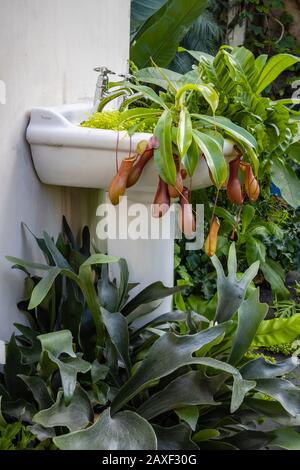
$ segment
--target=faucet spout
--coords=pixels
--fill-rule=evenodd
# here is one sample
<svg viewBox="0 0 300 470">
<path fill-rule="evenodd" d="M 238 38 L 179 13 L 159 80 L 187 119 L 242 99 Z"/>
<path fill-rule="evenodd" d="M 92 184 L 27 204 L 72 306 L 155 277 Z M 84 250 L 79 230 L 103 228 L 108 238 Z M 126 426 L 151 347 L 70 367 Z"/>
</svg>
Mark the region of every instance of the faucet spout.
<svg viewBox="0 0 300 470">
<path fill-rule="evenodd" d="M 114 72 L 110 70 L 106 67 L 97 67 L 93 70 L 99 73 L 98 79 L 97 79 L 95 92 L 94 97 L 94 108 L 97 109 L 97 107 L 101 101 L 102 98 L 108 94 L 109 88 L 109 79 L 108 75 L 111 74 L 115 74 Z"/>
</svg>

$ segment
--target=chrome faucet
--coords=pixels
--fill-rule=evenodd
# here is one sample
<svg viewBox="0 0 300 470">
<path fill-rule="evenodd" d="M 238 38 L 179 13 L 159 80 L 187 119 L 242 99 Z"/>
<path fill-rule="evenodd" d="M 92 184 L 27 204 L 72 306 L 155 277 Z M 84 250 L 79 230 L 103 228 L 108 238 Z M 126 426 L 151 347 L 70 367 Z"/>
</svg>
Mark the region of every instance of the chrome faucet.
<svg viewBox="0 0 300 470">
<path fill-rule="evenodd" d="M 116 75 L 116 73 L 110 70 L 107 67 L 103 66 L 101 67 L 97 67 L 93 70 L 99 73 L 97 81 L 96 86 L 94 97 L 94 111 L 96 111 L 104 98 L 110 95 L 109 88 L 109 75 Z M 132 78 L 132 74 L 118 74 L 118 76 L 124 78 L 128 82 Z M 117 90 L 114 90 L 114 94 L 115 92 Z"/>
<path fill-rule="evenodd" d="M 103 97 L 107 96 L 109 91 L 109 79 L 108 75 L 111 74 L 115 74 L 114 72 L 110 70 L 106 67 L 97 67 L 93 70 L 99 73 L 99 74 L 96 85 L 95 93 L 94 98 L 94 107 L 97 108 Z"/>
</svg>

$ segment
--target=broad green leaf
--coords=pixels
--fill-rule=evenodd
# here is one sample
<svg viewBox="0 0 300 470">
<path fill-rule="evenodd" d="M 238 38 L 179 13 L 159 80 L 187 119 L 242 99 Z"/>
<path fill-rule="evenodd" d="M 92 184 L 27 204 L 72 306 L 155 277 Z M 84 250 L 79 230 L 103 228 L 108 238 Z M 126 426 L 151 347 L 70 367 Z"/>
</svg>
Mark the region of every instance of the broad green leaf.
<svg viewBox="0 0 300 470">
<path fill-rule="evenodd" d="M 164 100 L 151 88 L 145 85 L 135 85 L 130 83 L 130 88 L 142 93 L 144 97 L 148 99 L 162 107 L 164 109 L 168 111 L 169 109 Z"/>
<path fill-rule="evenodd" d="M 109 367 L 108 366 L 104 364 L 100 364 L 97 360 L 94 360 L 91 367 L 91 373 L 92 383 L 95 384 L 99 381 L 105 379 L 109 371 Z"/>
<path fill-rule="evenodd" d="M 142 82 L 149 83 L 160 86 L 166 90 L 170 87 L 168 82 L 161 73 L 161 70 L 165 76 L 176 86 L 176 82 L 180 81 L 182 79 L 182 75 L 178 73 L 168 69 L 163 69 L 165 68 L 160 69 L 155 67 L 149 67 L 139 70 L 135 74 L 135 78 Z"/>
<path fill-rule="evenodd" d="M 175 187 L 176 181 L 176 167 L 174 161 L 173 155 L 172 140 L 172 132 L 171 128 L 172 124 L 172 115 L 170 111 L 165 111 L 161 116 L 156 125 L 154 132 L 155 137 L 158 139 L 159 144 L 159 148 L 154 150 L 154 157 L 157 168 L 160 175 L 165 182 Z"/>
<path fill-rule="evenodd" d="M 276 293 L 278 299 L 288 299 L 290 294 L 288 290 L 285 286 L 281 274 L 277 268 L 277 263 L 269 258 L 266 258 L 266 261 L 260 263 L 260 268 L 264 276 L 267 281 L 271 285 L 272 291 Z"/>
<path fill-rule="evenodd" d="M 300 450 L 300 434 L 294 430 L 289 428 L 281 428 L 279 429 L 275 429 L 277 430 L 271 432 L 272 437 L 272 441 L 268 445 L 274 447 L 278 448 L 279 447 L 288 450 Z"/>
<path fill-rule="evenodd" d="M 197 130 L 193 130 L 193 137 L 196 143 L 204 154 L 206 161 L 211 173 L 214 182 L 217 188 L 220 189 L 226 181 L 227 177 L 228 171 L 225 159 L 222 150 L 219 145 L 218 142 L 209 135 L 203 133 Z"/>
<path fill-rule="evenodd" d="M 259 290 L 257 287 L 241 305 L 238 311 L 238 325 L 237 330 L 233 339 L 233 343 L 228 362 L 234 365 L 240 361 L 248 350 L 256 333 L 259 326 L 263 320 L 268 310 L 268 305 L 259 302 Z"/>
<path fill-rule="evenodd" d="M 215 211 L 216 215 L 222 218 L 233 228 L 236 224 L 235 217 L 226 209 L 222 207 L 216 207 Z"/>
<path fill-rule="evenodd" d="M 103 264 L 101 271 L 101 277 L 97 284 L 97 289 L 98 299 L 101 306 L 102 307 L 111 312 L 115 312 L 118 308 L 119 298 L 119 294 L 118 289 L 115 283 L 110 281 L 109 277 L 108 268 L 108 264 Z"/>
<path fill-rule="evenodd" d="M 27 429 L 34 435 L 36 436 L 38 440 L 42 442 L 43 441 L 47 439 L 51 439 L 55 437 L 56 434 L 54 429 L 52 428 L 46 428 L 40 425 L 36 424 L 32 425 L 29 425 Z"/>
<path fill-rule="evenodd" d="M 71 271 L 71 267 L 67 261 L 63 256 L 62 254 L 56 246 L 52 239 L 48 234 L 48 233 L 44 231 L 43 234 L 45 243 L 54 261 L 56 266 L 59 268 L 66 269 L 70 269 Z"/>
<path fill-rule="evenodd" d="M 190 428 L 194 431 L 195 431 L 197 424 L 199 416 L 199 411 L 197 406 L 186 406 L 188 407 L 184 407 L 176 409 L 175 411 L 180 420 L 183 421 L 188 424 Z"/>
<path fill-rule="evenodd" d="M 156 425 L 153 426 L 157 437 L 158 443 L 158 450 L 168 451 L 181 450 L 187 451 L 188 450 L 199 450 L 198 446 L 191 440 L 191 431 L 190 427 L 183 423 L 175 426 L 167 427 Z"/>
<path fill-rule="evenodd" d="M 10 256 L 6 256 L 6 260 L 7 260 L 15 265 L 17 265 L 26 268 L 31 268 L 39 270 L 44 270 L 49 271 L 47 270 L 51 269 L 51 266 L 33 262 L 22 260 L 22 259 Z"/>
<path fill-rule="evenodd" d="M 241 375 L 246 379 L 254 379 L 273 378 L 281 376 L 287 374 L 292 371 L 298 366 L 300 362 L 298 358 L 293 356 L 286 359 L 282 361 L 279 361 L 274 363 L 267 360 L 263 357 L 261 357 L 252 360 L 246 363 L 240 370 Z"/>
<path fill-rule="evenodd" d="M 202 429 L 195 434 L 193 436 L 193 441 L 197 443 L 198 443 L 212 439 L 218 438 L 220 436 L 220 432 L 216 429 L 212 429 L 206 428 L 207 429 Z"/>
<path fill-rule="evenodd" d="M 180 112 L 178 127 L 177 138 L 177 145 L 179 152 L 181 158 L 187 153 L 190 146 L 193 138 L 192 133 L 192 124 L 190 115 L 186 107 L 183 107 Z"/>
<path fill-rule="evenodd" d="M 207 5 L 207 0 L 191 0 L 188 2 L 183 2 L 180 0 L 169 0 L 156 14 L 156 21 L 143 31 L 131 47 L 130 55 L 130 59 L 136 64 L 138 68 L 142 68 L 150 64 L 151 57 L 158 66 L 167 67 L 175 55 L 180 42 L 197 17 L 202 13 Z"/>
<path fill-rule="evenodd" d="M 257 147 L 257 143 L 255 139 L 252 134 L 251 134 L 243 128 L 235 124 L 229 119 L 222 116 L 213 116 L 215 117 L 204 115 L 196 114 L 192 114 L 191 116 L 210 124 L 213 127 L 219 128 L 223 130 L 235 140 L 255 149 Z"/>
<path fill-rule="evenodd" d="M 187 313 L 184 311 L 172 311 L 172 312 L 165 314 L 160 315 L 154 318 L 151 314 L 147 315 L 147 314 L 137 317 L 137 319 L 132 322 L 129 329 L 135 333 L 144 328 L 151 326 L 157 326 L 168 322 L 172 323 L 174 322 L 178 323 L 187 321 Z M 194 312 L 190 312 L 191 318 L 193 322 L 197 325 L 202 322 L 209 324 L 209 320 L 205 317 Z"/>
<path fill-rule="evenodd" d="M 243 235 L 247 230 L 253 219 L 255 215 L 255 209 L 250 205 L 248 204 L 243 206 L 241 217 L 242 223 L 242 231 Z"/>
<path fill-rule="evenodd" d="M 18 377 L 20 377 L 30 390 L 32 392 L 33 396 L 39 407 L 41 409 L 50 407 L 52 405 L 53 401 L 49 394 L 46 384 L 40 377 L 36 376 L 27 376 L 19 373 Z"/>
<path fill-rule="evenodd" d="M 206 365 L 213 368 L 221 370 L 225 370 L 229 373 L 233 374 L 237 373 L 236 369 L 220 361 L 211 358 L 193 357 L 192 353 L 209 344 L 223 335 L 226 329 L 226 325 L 222 324 L 205 330 L 193 335 L 187 336 L 179 336 L 171 332 L 167 332 L 157 340 L 151 348 L 137 371 L 122 387 L 115 398 L 112 403 L 112 412 L 114 413 L 118 410 L 151 382 L 167 375 L 179 368 L 185 365 L 194 364 Z"/>
<path fill-rule="evenodd" d="M 22 374 L 25 375 L 29 375 L 31 370 L 31 366 L 23 363 L 23 359 L 19 348 L 16 341 L 14 333 L 6 345 L 6 360 L 4 366 L 4 375 L 5 387 L 7 391 L 12 399 L 19 399 L 17 398 L 25 399 L 31 396 L 25 384 L 18 375 Z"/>
<path fill-rule="evenodd" d="M 246 253 L 247 261 L 249 265 L 256 261 L 265 262 L 266 254 L 266 247 L 264 243 L 260 240 L 257 238 L 253 237 L 249 236 L 251 237 L 247 237 L 246 248 Z"/>
<path fill-rule="evenodd" d="M 267 63 L 263 69 L 258 81 L 256 85 L 256 93 L 259 94 L 269 85 L 285 70 L 298 62 L 299 62 L 299 58 L 289 54 L 277 54 L 269 59 Z"/>
<path fill-rule="evenodd" d="M 158 116 L 161 114 L 161 110 L 154 109 L 150 108 L 134 108 L 123 112 L 122 113 L 120 117 L 120 124 L 125 122 L 129 120 L 139 119 Z"/>
<path fill-rule="evenodd" d="M 252 347 L 266 347 L 284 343 L 290 343 L 294 341 L 300 333 L 300 314 L 297 314 L 288 318 L 276 318 L 268 320 L 264 320 L 260 325 L 258 329 L 254 339 L 252 343 Z"/>
<path fill-rule="evenodd" d="M 46 377 L 52 374 L 56 367 L 58 367 L 60 373 L 62 385 L 64 393 L 64 397 L 66 405 L 70 403 L 76 387 L 77 373 L 87 373 L 91 368 L 91 364 L 76 356 L 73 350 L 71 333 L 67 330 L 59 331 L 38 336 L 42 346 L 41 367 L 41 372 Z M 62 353 L 67 354 L 67 357 L 60 358 Z"/>
<path fill-rule="evenodd" d="M 129 340 L 128 325 L 125 317 L 121 313 L 117 312 L 111 313 L 104 309 L 103 309 L 102 313 L 103 321 L 104 323 L 110 338 L 117 351 L 120 358 L 123 362 L 125 366 L 129 375 L 131 368 L 131 363 L 129 355 Z"/>
<path fill-rule="evenodd" d="M 256 386 L 256 390 L 269 396 L 279 402 L 286 411 L 294 417 L 300 414 L 300 389 L 287 380 L 279 378 L 270 378 L 268 379 L 261 379 L 257 380 Z"/>
<path fill-rule="evenodd" d="M 106 409 L 94 424 L 86 429 L 74 432 L 54 438 L 54 442 L 57 447 L 62 450 L 135 450 L 157 450 L 157 439 L 154 431 L 151 425 L 145 420 L 137 414 L 131 411 L 123 411 L 111 417 L 110 413 L 110 409 Z"/>
<path fill-rule="evenodd" d="M 258 261 L 252 264 L 244 273 L 238 281 L 237 276 L 237 265 L 235 243 L 232 243 L 229 250 L 228 261 L 228 276 L 226 277 L 221 263 L 215 254 L 211 259 L 211 260 L 217 272 L 217 279 L 218 301 L 215 320 L 219 322 L 223 322 L 229 320 L 238 309 L 243 301 L 247 290 L 251 282 L 257 274 L 259 267 L 259 263 Z"/>
<path fill-rule="evenodd" d="M 265 449 L 265 448 L 271 440 L 271 436 L 268 435 L 268 433 L 261 431 L 245 430 L 238 433 L 236 433 L 226 439 L 227 443 L 232 445 L 236 448 L 243 451 L 260 450 Z"/>
<path fill-rule="evenodd" d="M 186 155 L 184 155 L 181 161 L 189 176 L 193 176 L 194 172 L 199 161 L 200 152 L 199 148 L 194 139 L 192 137 L 192 141 Z"/>
<path fill-rule="evenodd" d="M 73 398 L 70 404 L 66 406 L 64 401 L 63 392 L 61 391 L 58 392 L 56 401 L 52 406 L 47 409 L 43 409 L 35 415 L 34 416 L 32 421 L 45 427 L 67 427 L 71 431 L 75 431 L 84 428 L 93 421 L 94 416 L 91 404 L 87 394 L 79 385 L 75 390 Z"/>
<path fill-rule="evenodd" d="M 282 196 L 286 201 L 289 204 L 296 209 L 300 206 L 300 180 L 295 172 L 288 163 L 278 159 L 274 159 L 272 163 L 271 172 L 271 176 L 272 180 L 276 186 L 280 189 Z"/>
<path fill-rule="evenodd" d="M 155 14 L 165 2 L 165 0 L 148 0 L 145 3 L 145 0 L 132 0 L 131 5 L 131 19 L 130 26 L 131 38 L 134 38 L 139 33 L 140 29 L 145 23 L 148 19 L 153 17 Z"/>
<path fill-rule="evenodd" d="M 29 310 L 37 307 L 44 299 L 50 290 L 55 280 L 62 271 L 62 269 L 58 267 L 59 268 L 50 268 L 47 273 L 35 287 L 33 290 L 28 308 Z"/>
<path fill-rule="evenodd" d="M 219 105 L 219 96 L 215 89 L 211 86 L 202 84 L 198 84 L 197 86 L 201 92 L 204 98 L 207 101 L 212 111 L 214 115 Z"/>
<path fill-rule="evenodd" d="M 75 358 L 76 356 L 73 350 L 72 340 L 72 336 L 69 330 L 61 330 L 60 331 L 49 333 L 44 334 L 37 337 L 41 344 L 43 353 L 45 351 L 50 352 L 54 356 L 58 358 L 60 354 L 64 353 L 70 356 Z"/>
<path fill-rule="evenodd" d="M 80 276 L 84 269 L 93 265 L 111 263 L 115 263 L 119 261 L 119 259 L 113 256 L 110 256 L 102 254 L 92 254 L 80 267 L 79 272 L 79 276 Z"/>
<path fill-rule="evenodd" d="M 178 53 L 179 52 L 186 52 L 199 62 L 204 58 L 210 62 L 213 62 L 214 56 L 204 52 L 196 50 L 188 50 L 183 47 L 179 47 Z"/>
<path fill-rule="evenodd" d="M 149 303 L 169 296 L 174 294 L 174 293 L 182 291 L 186 289 L 186 285 L 171 287 L 167 287 L 160 281 L 154 282 L 156 283 L 151 284 L 144 289 L 125 305 L 125 306 L 122 310 L 122 314 L 126 316 L 132 313 L 135 309 L 141 305 Z M 129 323 L 135 319 L 135 315 L 133 313 L 128 319 Z"/>
<path fill-rule="evenodd" d="M 198 371 L 192 371 L 176 378 L 167 385 L 164 389 L 153 395 L 138 408 L 138 413 L 146 419 L 150 420 L 161 414 L 174 409 L 185 407 L 189 405 L 219 405 L 215 401 L 213 397 L 214 390 L 212 380 L 208 377 L 203 376 L 202 372 Z"/>
<path fill-rule="evenodd" d="M 269 417 L 273 421 L 283 426 L 300 426 L 300 414 L 295 417 L 291 416 L 282 406 L 279 402 L 271 400 L 260 399 L 254 398 L 246 398 L 245 401 L 246 406 L 253 410 L 257 413 L 263 416 Z"/>
<path fill-rule="evenodd" d="M 298 164 L 300 164 L 300 142 L 297 142 L 293 144 L 287 149 L 287 154 L 289 158 Z"/>
</svg>

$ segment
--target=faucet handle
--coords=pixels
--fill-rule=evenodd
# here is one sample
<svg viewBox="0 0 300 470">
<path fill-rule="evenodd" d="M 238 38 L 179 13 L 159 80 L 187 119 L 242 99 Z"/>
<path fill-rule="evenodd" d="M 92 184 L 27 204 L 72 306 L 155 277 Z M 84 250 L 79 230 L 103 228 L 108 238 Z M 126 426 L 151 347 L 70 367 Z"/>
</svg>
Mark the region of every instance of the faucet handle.
<svg viewBox="0 0 300 470">
<path fill-rule="evenodd" d="M 104 66 L 100 66 L 102 67 L 95 67 L 94 70 L 95 71 L 99 73 L 100 73 L 105 76 L 109 74 L 115 75 L 115 72 L 114 72 L 110 70 L 106 67 Z"/>
</svg>

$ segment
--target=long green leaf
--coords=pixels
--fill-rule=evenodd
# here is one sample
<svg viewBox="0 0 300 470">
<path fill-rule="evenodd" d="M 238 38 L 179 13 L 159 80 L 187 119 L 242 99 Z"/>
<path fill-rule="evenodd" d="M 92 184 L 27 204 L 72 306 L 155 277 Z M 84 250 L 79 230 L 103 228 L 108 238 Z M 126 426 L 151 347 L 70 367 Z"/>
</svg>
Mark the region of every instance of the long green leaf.
<svg viewBox="0 0 300 470">
<path fill-rule="evenodd" d="M 298 62 L 299 62 L 299 58 L 289 54 L 279 54 L 272 57 L 267 63 L 263 69 L 256 86 L 256 93 L 259 94 L 269 85 L 285 70 Z"/>
<path fill-rule="evenodd" d="M 268 310 L 268 305 L 259 302 L 259 290 L 257 287 L 241 305 L 238 311 L 238 327 L 234 337 L 229 359 L 228 362 L 234 365 L 240 361 L 249 348 L 260 324 L 264 318 Z"/>
<path fill-rule="evenodd" d="M 215 184 L 218 189 L 222 187 L 225 182 L 227 178 L 228 171 L 225 159 L 222 151 L 220 147 L 218 142 L 212 137 L 197 130 L 193 130 L 193 137 L 195 141 L 203 153 Z"/>
<path fill-rule="evenodd" d="M 189 405 L 219 405 L 213 398 L 214 389 L 213 386 L 213 381 L 208 377 L 203 376 L 202 372 L 198 371 L 191 371 L 186 374 L 179 376 L 169 383 L 164 389 L 153 395 L 144 403 L 138 408 L 138 413 L 146 419 L 150 420 L 164 412 Z"/>
<path fill-rule="evenodd" d="M 135 78 L 141 82 L 150 83 L 161 87 L 167 90 L 169 86 L 168 81 L 162 75 L 160 71 L 162 71 L 165 76 L 176 86 L 176 82 L 182 81 L 182 75 L 178 73 L 171 70 L 167 69 L 152 67 L 149 67 L 139 70 L 135 73 Z"/>
<path fill-rule="evenodd" d="M 211 116 L 196 114 L 192 114 L 192 117 L 198 118 L 200 120 L 208 123 L 212 126 L 222 129 L 229 135 L 239 142 L 243 143 L 254 149 L 257 147 L 257 143 L 254 137 L 247 131 L 243 128 L 233 123 L 230 119 L 220 116 L 211 117 Z"/>
<path fill-rule="evenodd" d="M 175 187 L 176 181 L 176 167 L 174 161 L 173 155 L 172 140 L 172 115 L 170 111 L 164 111 L 164 112 L 158 121 L 154 133 L 155 136 L 158 140 L 159 144 L 159 148 L 155 149 L 154 153 L 154 157 L 157 168 L 160 175 L 165 182 Z"/>
<path fill-rule="evenodd" d="M 186 336 L 179 336 L 169 332 L 160 337 L 151 348 L 135 375 L 130 378 L 119 391 L 112 404 L 112 412 L 115 413 L 119 409 L 152 381 L 160 378 L 166 376 L 180 367 L 190 364 L 204 364 L 218 369 L 225 370 L 230 373 L 237 373 L 236 369 L 215 359 L 198 357 L 193 357 L 192 354 L 197 350 L 223 336 L 227 326 L 223 324 L 203 331 L 194 335 Z"/>
<path fill-rule="evenodd" d="M 181 158 L 187 153 L 192 142 L 193 137 L 192 132 L 192 124 L 190 114 L 185 106 L 180 112 L 178 127 L 177 138 L 177 145 Z"/>
<path fill-rule="evenodd" d="M 55 280 L 62 270 L 59 268 L 51 268 L 43 279 L 37 284 L 33 290 L 28 308 L 30 310 L 38 306 L 44 299 L 50 290 Z"/>
<path fill-rule="evenodd" d="M 266 346 L 264 347 L 285 343 L 289 343 L 295 340 L 300 333 L 300 314 L 297 314 L 289 318 L 276 318 L 268 320 L 263 321 L 259 327 L 257 331 L 256 335 L 252 343 L 252 347 L 259 347 Z"/>
</svg>

